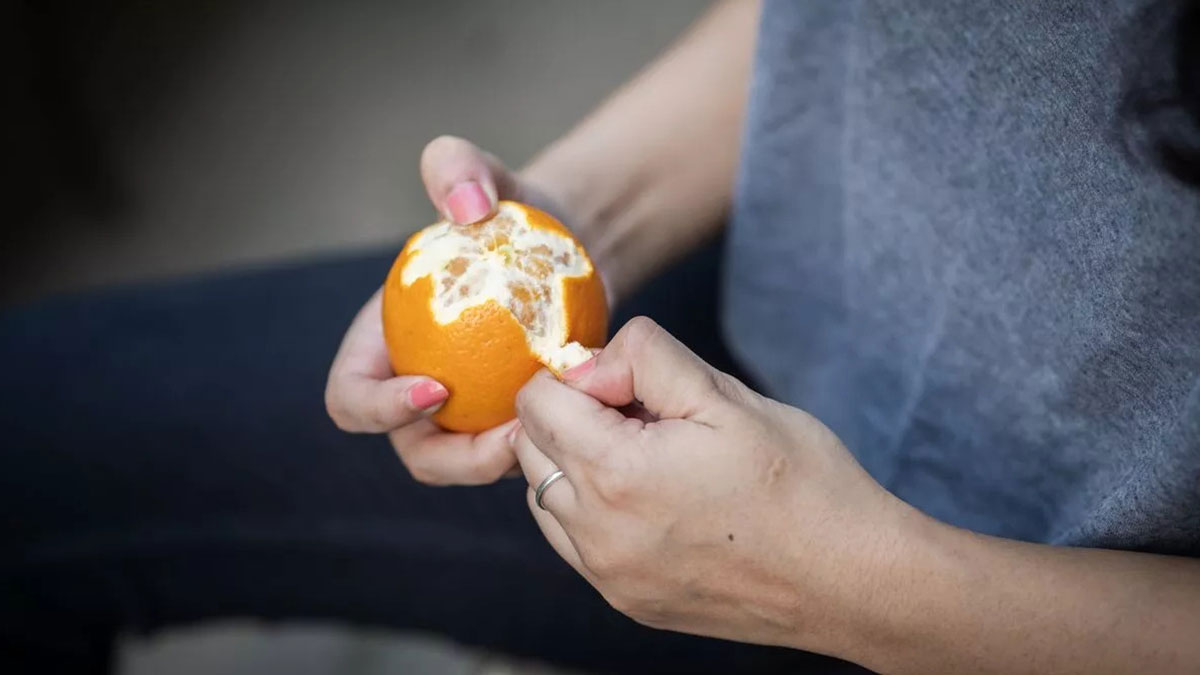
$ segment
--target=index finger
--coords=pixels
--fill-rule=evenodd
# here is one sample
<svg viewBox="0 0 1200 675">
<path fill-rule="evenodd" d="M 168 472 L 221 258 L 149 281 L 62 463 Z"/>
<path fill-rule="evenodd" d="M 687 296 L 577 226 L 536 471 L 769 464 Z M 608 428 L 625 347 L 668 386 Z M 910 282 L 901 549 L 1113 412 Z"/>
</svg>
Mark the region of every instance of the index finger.
<svg viewBox="0 0 1200 675">
<path fill-rule="evenodd" d="M 446 432 L 427 419 L 389 432 L 389 439 L 409 472 L 420 482 L 433 485 L 477 485 L 495 482 L 514 466 L 516 457 L 507 435 L 516 423 L 511 421 L 477 434 L 455 433 Z"/>
<path fill-rule="evenodd" d="M 638 402 L 658 418 L 703 419 L 706 408 L 711 402 L 709 394 L 715 390 L 721 375 L 665 330 L 646 317 L 635 317 L 625 324 L 594 360 L 563 376 L 575 388 L 611 406 L 623 406 Z"/>
<path fill-rule="evenodd" d="M 525 431 L 536 446 L 559 467 L 570 473 L 576 467 L 628 438 L 632 430 L 630 425 L 642 426 L 642 422 L 630 419 L 592 397 L 559 381 L 544 369 L 533 376 L 518 394 L 516 408 L 518 417 Z"/>
</svg>

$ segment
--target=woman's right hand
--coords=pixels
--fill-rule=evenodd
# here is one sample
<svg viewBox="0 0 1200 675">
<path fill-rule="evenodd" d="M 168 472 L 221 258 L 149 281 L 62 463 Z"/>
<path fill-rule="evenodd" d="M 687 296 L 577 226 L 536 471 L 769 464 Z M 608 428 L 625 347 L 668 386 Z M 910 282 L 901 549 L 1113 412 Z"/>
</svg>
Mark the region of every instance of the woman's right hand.
<svg viewBox="0 0 1200 675">
<path fill-rule="evenodd" d="M 441 429 L 428 418 L 449 397 L 445 387 L 428 377 L 392 373 L 382 329 L 382 292 L 377 290 L 355 317 L 344 338 L 330 370 L 325 395 L 327 412 L 341 430 L 359 433 L 386 433 L 406 467 L 417 481 L 433 485 L 478 484 L 491 483 L 514 470 L 517 464 L 508 436 L 515 420 L 478 434 L 451 433 Z M 483 220 L 494 212 L 498 198 L 529 202 L 562 218 L 563 213 L 538 190 L 507 169 L 498 159 L 460 138 L 442 136 L 429 143 L 422 154 L 420 166 L 423 181 L 433 205 L 443 217 L 463 225 Z"/>
</svg>

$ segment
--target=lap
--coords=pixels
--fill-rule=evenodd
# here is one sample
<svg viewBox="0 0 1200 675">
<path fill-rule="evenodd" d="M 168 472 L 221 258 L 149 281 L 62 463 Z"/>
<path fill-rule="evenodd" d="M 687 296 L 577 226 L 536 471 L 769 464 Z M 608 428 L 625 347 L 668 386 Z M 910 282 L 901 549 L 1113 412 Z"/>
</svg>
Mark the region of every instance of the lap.
<svg viewBox="0 0 1200 675">
<path fill-rule="evenodd" d="M 344 435 L 324 414 L 322 395 L 327 368 L 349 319 L 382 280 L 392 257 L 389 253 L 55 300 L 0 314 L 0 353 L 8 364 L 0 385 L 0 431 L 7 449 L 0 456 L 0 510 L 7 514 L 0 531 L 6 551 L 0 631 L 33 645 L 50 631 L 59 651 L 71 625 L 85 649 L 99 631 L 153 628 L 219 616 L 322 617 L 441 632 L 472 643 L 589 667 L 660 672 L 678 667 L 695 672 L 758 663 L 794 668 L 801 655 L 643 629 L 614 611 L 547 547 L 525 507 L 523 481 L 509 480 L 481 488 L 431 488 L 412 482 L 383 437 Z M 651 315 L 725 370 L 734 368 L 716 335 L 714 252 L 708 252 L 629 303 L 630 310 Z"/>
</svg>

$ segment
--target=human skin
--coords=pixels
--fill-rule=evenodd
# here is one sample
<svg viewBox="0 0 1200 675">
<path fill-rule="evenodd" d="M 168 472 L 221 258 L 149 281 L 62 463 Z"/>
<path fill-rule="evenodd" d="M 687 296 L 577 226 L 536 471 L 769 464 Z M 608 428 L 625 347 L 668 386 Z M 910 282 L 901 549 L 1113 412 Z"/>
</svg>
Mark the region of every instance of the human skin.
<svg viewBox="0 0 1200 675">
<path fill-rule="evenodd" d="M 453 221 L 465 224 L 488 218 L 499 199 L 521 200 L 553 213 L 576 232 L 606 281 L 611 300 L 618 300 L 657 271 L 712 236 L 720 226 L 730 200 L 758 10 L 757 3 L 741 0 L 718 3 L 676 44 L 520 172 L 509 171 L 500 160 L 463 139 L 445 136 L 429 142 L 420 159 L 421 174 L 430 199 L 437 211 Z M 379 292 L 375 294 L 352 321 L 331 367 L 325 394 L 327 411 L 340 429 L 357 433 L 386 433 L 407 469 L 420 481 L 437 485 L 489 483 L 515 470 L 516 458 L 506 438 L 511 423 L 475 435 L 444 432 L 428 418 L 448 396 L 446 389 L 432 379 L 391 372 L 382 333 Z"/>
<path fill-rule="evenodd" d="M 519 428 L 512 432 L 522 470 L 531 487 L 560 467 L 567 475 L 545 491 L 542 510 L 527 491 L 528 506 L 551 545 L 617 609 L 647 626 L 747 642 L 791 647 L 836 656 L 887 673 L 1171 673 L 1200 671 L 1200 560 L 1131 552 L 1046 546 L 983 536 L 940 523 L 894 497 L 870 477 L 830 429 L 805 412 L 761 396 L 733 378 L 710 367 L 650 320 L 641 317 L 624 326 L 596 359 L 565 373 L 563 383 L 543 371 L 518 395 Z"/>
<path fill-rule="evenodd" d="M 1196 560 L 1129 552 L 1056 547 L 985 537 L 933 520 L 886 492 L 818 419 L 760 395 L 706 365 L 649 320 L 631 321 L 595 359 L 557 380 L 544 373 L 531 380 L 518 398 L 518 420 L 475 436 L 442 432 L 424 416 L 445 398 L 445 390 L 427 379 L 393 374 L 387 364 L 376 295 L 354 321 L 332 366 L 325 398 L 332 418 L 347 431 L 388 433 L 402 460 L 417 480 L 437 485 L 490 483 L 518 466 L 532 486 L 560 466 L 568 475 L 545 493 L 546 510 L 529 506 L 551 545 L 617 609 L 649 626 L 836 655 L 886 673 L 994 672 L 1071 673 L 1200 672 L 1200 565 Z M 527 201 L 556 214 L 579 234 L 617 298 L 716 232 L 729 205 L 757 11 L 752 0 L 718 2 L 680 42 L 520 172 L 511 172 L 497 159 L 464 140 L 445 136 L 432 142 L 421 156 L 422 175 L 434 208 L 459 223 L 487 218 L 499 197 Z M 633 418 L 624 414 L 635 401 L 643 407 Z"/>
</svg>

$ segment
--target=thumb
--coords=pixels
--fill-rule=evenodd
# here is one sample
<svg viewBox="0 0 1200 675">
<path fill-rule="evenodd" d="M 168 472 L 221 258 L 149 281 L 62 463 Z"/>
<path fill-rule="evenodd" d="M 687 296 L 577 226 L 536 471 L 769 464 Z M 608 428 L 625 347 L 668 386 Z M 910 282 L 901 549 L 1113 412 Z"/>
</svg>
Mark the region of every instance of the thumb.
<svg viewBox="0 0 1200 675">
<path fill-rule="evenodd" d="M 420 171 L 428 196 L 438 212 L 451 221 L 460 224 L 467 224 L 484 220 L 495 212 L 498 198 L 515 198 L 515 179 L 506 167 L 495 157 L 466 140 L 451 136 L 441 136 L 430 142 L 423 150 L 420 161 Z"/>
<path fill-rule="evenodd" d="M 612 407 L 624 406 L 637 402 L 660 419 L 696 419 L 703 421 L 707 411 L 720 398 L 719 379 L 724 376 L 706 363 L 652 320 L 645 317 L 635 317 L 623 326 L 605 348 L 591 360 L 564 373 L 563 378 L 567 383 Z"/>
</svg>

